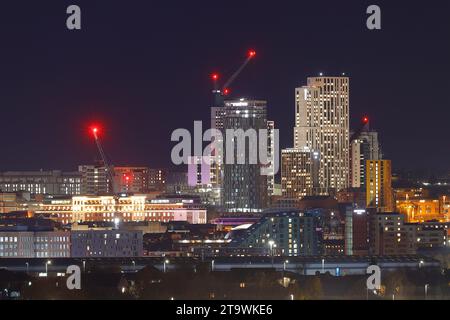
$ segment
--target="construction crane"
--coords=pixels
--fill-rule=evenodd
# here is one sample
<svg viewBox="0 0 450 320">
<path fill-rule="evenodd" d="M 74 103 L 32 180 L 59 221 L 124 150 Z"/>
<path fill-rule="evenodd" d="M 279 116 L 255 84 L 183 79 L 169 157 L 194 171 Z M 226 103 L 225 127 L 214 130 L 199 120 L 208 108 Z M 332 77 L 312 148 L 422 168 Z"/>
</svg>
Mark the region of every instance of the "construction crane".
<svg viewBox="0 0 450 320">
<path fill-rule="evenodd" d="M 223 85 L 220 90 L 218 85 L 219 75 L 216 73 L 212 73 L 211 77 L 214 83 L 214 88 L 213 92 L 214 96 L 214 104 L 218 107 L 222 107 L 224 103 L 224 97 L 230 93 L 230 86 L 253 58 L 257 55 L 255 50 L 249 50 L 246 58 L 242 65 L 239 67 Z"/>
<path fill-rule="evenodd" d="M 99 133 L 99 129 L 97 126 L 93 126 L 92 128 L 91 126 L 91 131 L 94 137 L 96 144 L 97 147 L 103 163 L 107 172 L 107 177 L 108 177 L 112 193 L 115 194 L 114 185 L 113 174 L 111 170 L 111 168 L 108 162 L 101 143 L 100 139 L 98 135 Z"/>
<path fill-rule="evenodd" d="M 363 131 L 369 131 L 369 124 L 370 124 L 368 116 L 364 116 L 361 120 L 361 123 L 359 127 L 353 134 L 350 138 L 350 142 L 351 142 L 357 138 Z"/>
</svg>

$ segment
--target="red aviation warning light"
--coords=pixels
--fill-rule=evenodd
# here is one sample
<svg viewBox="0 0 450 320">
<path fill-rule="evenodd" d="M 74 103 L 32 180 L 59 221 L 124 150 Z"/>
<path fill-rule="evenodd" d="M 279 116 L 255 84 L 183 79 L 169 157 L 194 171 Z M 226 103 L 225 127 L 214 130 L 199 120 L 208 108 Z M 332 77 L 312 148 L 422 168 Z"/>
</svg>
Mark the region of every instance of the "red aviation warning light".
<svg viewBox="0 0 450 320">
<path fill-rule="evenodd" d="M 100 133 L 100 128 L 96 123 L 95 125 L 91 125 L 89 128 L 90 133 L 95 137 L 93 138 L 97 138 L 99 133 Z"/>
<path fill-rule="evenodd" d="M 363 120 L 362 118 L 364 124 L 367 124 L 369 121 L 369 119 L 366 115 L 364 118 L 363 116 Z"/>
<path fill-rule="evenodd" d="M 249 50 L 248 53 L 248 58 L 252 58 L 256 55 L 256 51 L 253 50 Z"/>
<path fill-rule="evenodd" d="M 219 75 L 217 73 L 213 73 L 211 76 L 211 77 L 213 81 L 217 81 L 219 79 Z"/>
<path fill-rule="evenodd" d="M 230 89 L 229 88 L 225 88 L 223 91 L 224 96 L 225 95 L 229 95 L 230 93 Z"/>
</svg>

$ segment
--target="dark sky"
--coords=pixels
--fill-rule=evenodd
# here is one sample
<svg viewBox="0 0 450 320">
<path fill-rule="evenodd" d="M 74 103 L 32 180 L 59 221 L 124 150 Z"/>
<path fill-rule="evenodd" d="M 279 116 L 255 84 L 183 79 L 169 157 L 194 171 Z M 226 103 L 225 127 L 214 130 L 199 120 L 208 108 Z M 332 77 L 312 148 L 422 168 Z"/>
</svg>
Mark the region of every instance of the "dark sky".
<svg viewBox="0 0 450 320">
<path fill-rule="evenodd" d="M 108 1 L 104 0 L 40 1 L 3 1 L 0 8 L 0 117 L 1 133 L 0 170 L 75 169 L 78 164 L 91 162 L 97 153 L 86 129 L 94 121 L 104 125 L 104 148 L 114 164 L 170 166 L 170 133 L 177 128 L 193 128 L 193 120 L 209 121 L 211 96 L 210 71 L 218 71 L 229 75 L 241 64 L 248 49 L 254 48 L 258 55 L 232 87 L 234 97 L 252 97 L 269 100 L 269 115 L 281 130 L 281 147 L 291 147 L 294 121 L 294 87 L 306 84 L 306 78 L 324 72 L 327 76 L 346 72 L 351 79 L 351 120 L 354 127 L 363 114 L 370 116 L 372 127 L 380 132 L 384 152 L 396 169 L 416 169 L 449 172 L 450 154 L 450 2 L 446 0 L 412 1 L 213 1 Z M 65 28 L 66 6 L 76 4 L 82 8 L 82 31 L 70 31 Z M 366 7 L 374 2 L 382 8 L 382 31 L 369 31 L 366 27 Z"/>
</svg>

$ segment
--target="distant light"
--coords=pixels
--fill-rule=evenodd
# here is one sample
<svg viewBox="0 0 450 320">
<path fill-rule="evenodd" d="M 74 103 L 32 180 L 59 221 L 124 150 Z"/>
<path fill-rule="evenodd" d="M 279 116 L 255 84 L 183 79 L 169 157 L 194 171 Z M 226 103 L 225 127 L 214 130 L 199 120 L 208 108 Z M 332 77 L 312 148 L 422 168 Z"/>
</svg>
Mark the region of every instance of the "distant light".
<svg viewBox="0 0 450 320">
<path fill-rule="evenodd" d="M 249 50 L 248 55 L 249 58 L 253 58 L 256 54 L 256 51 L 252 50 Z"/>
<path fill-rule="evenodd" d="M 212 80 L 217 81 L 219 79 L 219 75 L 216 73 L 215 73 L 211 75 Z"/>
<path fill-rule="evenodd" d="M 363 119 L 363 123 L 367 124 L 369 121 L 369 119 L 366 115 Z"/>
<path fill-rule="evenodd" d="M 226 90 L 225 88 L 223 92 L 224 94 L 225 95 L 229 95 L 230 91 L 229 87 L 228 89 L 227 87 Z"/>
</svg>

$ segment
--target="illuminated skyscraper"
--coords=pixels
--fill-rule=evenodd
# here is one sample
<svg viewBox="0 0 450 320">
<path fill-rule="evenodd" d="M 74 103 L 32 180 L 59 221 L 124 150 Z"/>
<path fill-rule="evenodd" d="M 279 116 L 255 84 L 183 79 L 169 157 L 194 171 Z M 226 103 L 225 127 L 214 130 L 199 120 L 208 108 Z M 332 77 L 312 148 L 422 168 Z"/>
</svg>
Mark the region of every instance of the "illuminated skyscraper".
<svg viewBox="0 0 450 320">
<path fill-rule="evenodd" d="M 225 113 L 223 122 L 224 138 L 224 157 L 227 158 L 227 152 L 234 152 L 234 160 L 232 164 L 225 160 L 224 169 L 224 205 L 226 210 L 230 212 L 260 212 L 267 207 L 267 175 L 262 175 L 261 170 L 263 166 L 260 161 L 259 156 L 255 164 L 250 162 L 250 148 L 255 146 L 254 143 L 260 144 L 258 132 L 261 130 L 267 130 L 267 105 L 266 101 L 247 100 L 241 99 L 242 100 L 225 101 Z M 235 131 L 242 130 L 245 136 L 242 140 L 245 147 L 244 163 L 238 163 L 240 137 L 228 136 L 227 130 Z M 246 134 L 255 129 L 255 141 L 252 141 L 251 136 Z M 233 148 L 226 147 L 230 142 Z"/>
<path fill-rule="evenodd" d="M 323 193 L 332 193 L 348 187 L 349 181 L 349 77 L 309 77 L 307 81 L 307 85 L 296 89 L 296 98 L 294 140 L 294 148 L 299 149 L 307 148 L 320 153 L 319 184 Z"/>
<path fill-rule="evenodd" d="M 366 203 L 368 208 L 376 208 L 378 212 L 392 212 L 394 209 L 393 192 L 391 184 L 391 160 L 367 160 L 366 165 Z"/>
<path fill-rule="evenodd" d="M 350 186 L 354 188 L 365 188 L 366 166 L 366 160 L 381 160 L 382 156 L 381 149 L 378 138 L 378 133 L 375 131 L 371 131 L 369 127 L 369 120 L 366 116 L 363 120 L 363 126 L 361 130 L 352 134 L 350 141 Z"/>
</svg>

